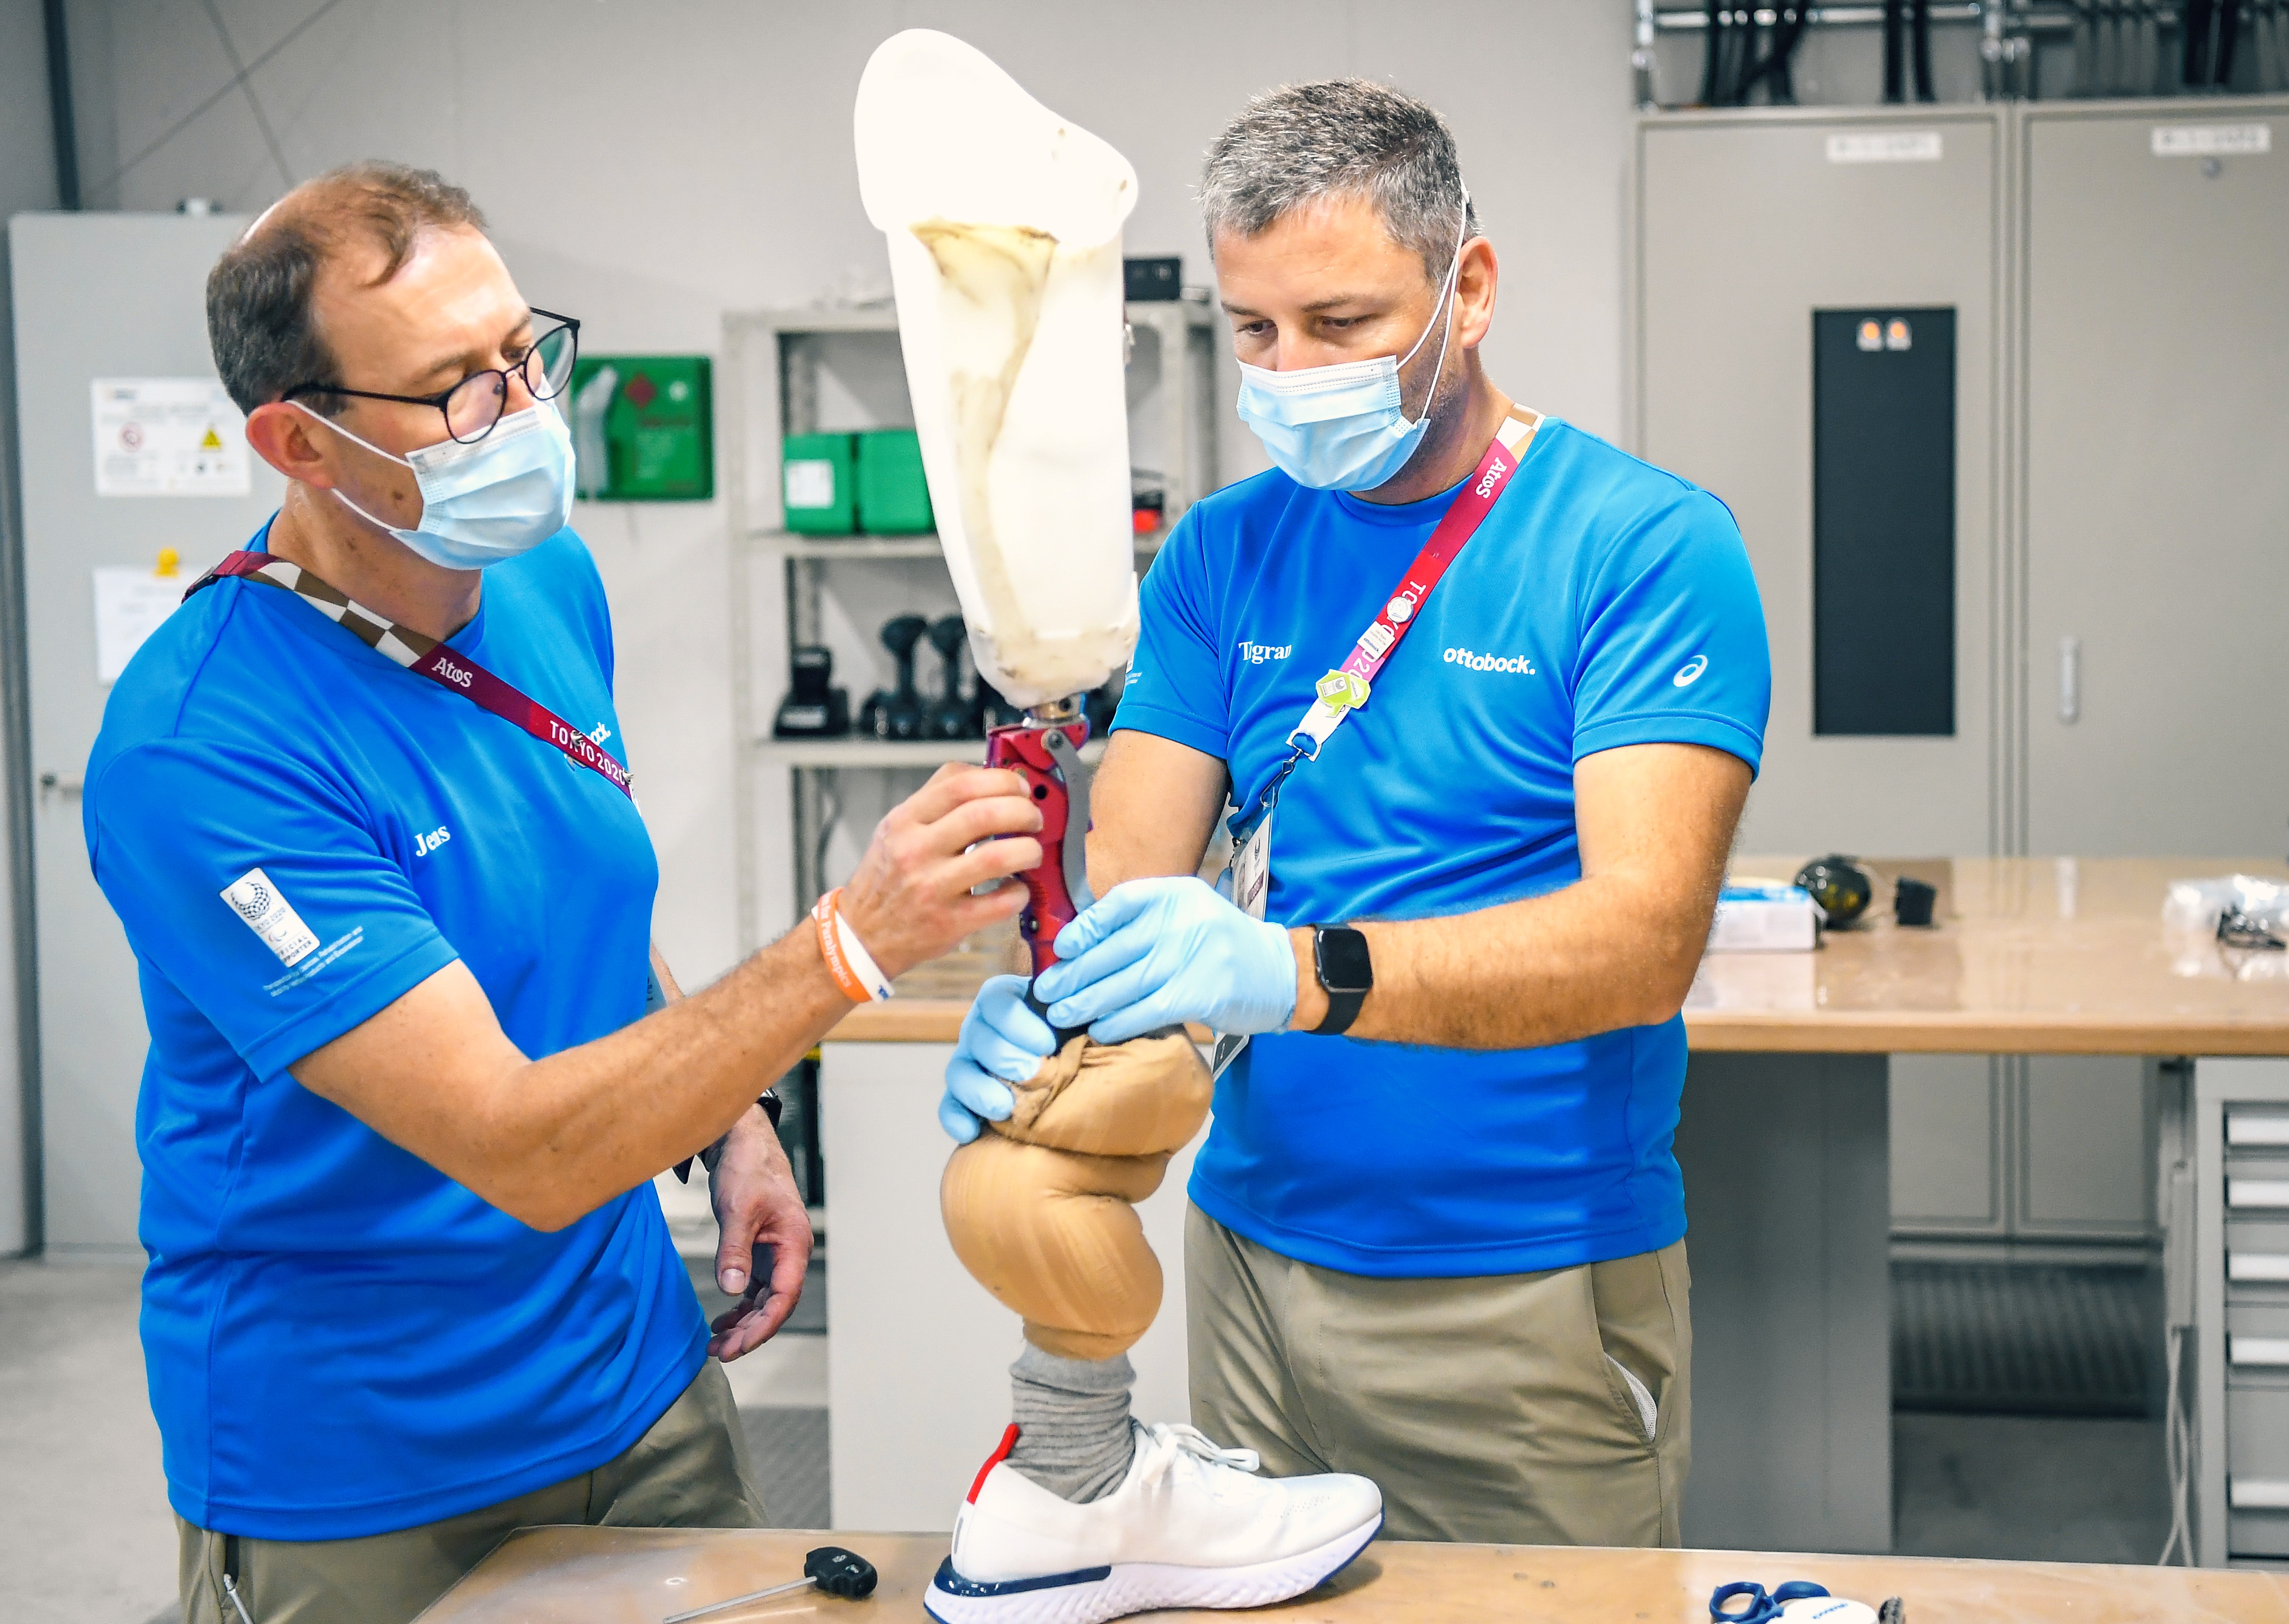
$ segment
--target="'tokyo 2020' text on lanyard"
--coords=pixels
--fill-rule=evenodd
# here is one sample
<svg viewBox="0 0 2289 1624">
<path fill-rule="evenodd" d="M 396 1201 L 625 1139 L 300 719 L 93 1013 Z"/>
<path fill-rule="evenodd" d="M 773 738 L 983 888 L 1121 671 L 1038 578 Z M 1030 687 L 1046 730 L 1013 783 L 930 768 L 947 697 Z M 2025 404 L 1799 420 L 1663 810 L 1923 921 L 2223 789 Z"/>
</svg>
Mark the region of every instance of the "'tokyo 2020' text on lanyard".
<svg viewBox="0 0 2289 1624">
<path fill-rule="evenodd" d="M 293 592 L 371 648 L 408 669 L 463 696 L 599 775 L 633 800 L 632 776 L 601 745 L 544 705 L 448 645 L 393 622 L 355 602 L 307 570 L 270 553 L 235 551 L 185 591 L 185 600 L 221 577 L 241 578 Z"/>
</svg>

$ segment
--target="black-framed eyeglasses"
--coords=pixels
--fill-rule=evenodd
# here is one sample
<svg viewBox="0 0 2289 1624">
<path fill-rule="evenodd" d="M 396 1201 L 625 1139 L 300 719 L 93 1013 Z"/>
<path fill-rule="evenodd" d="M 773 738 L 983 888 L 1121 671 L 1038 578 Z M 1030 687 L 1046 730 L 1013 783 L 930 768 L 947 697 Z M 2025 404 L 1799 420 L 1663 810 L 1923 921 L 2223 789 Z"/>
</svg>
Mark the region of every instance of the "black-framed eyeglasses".
<svg viewBox="0 0 2289 1624">
<path fill-rule="evenodd" d="M 509 375 L 521 373 L 527 391 L 536 401 L 555 398 L 570 383 L 577 357 L 579 320 L 534 306 L 530 314 L 558 323 L 538 336 L 522 359 L 508 369 L 490 369 L 473 373 L 448 389 L 421 397 L 361 390 L 315 381 L 298 385 L 279 397 L 287 402 L 305 394 L 323 394 L 435 407 L 443 415 L 451 439 L 470 444 L 488 435 L 503 413 Z"/>
</svg>

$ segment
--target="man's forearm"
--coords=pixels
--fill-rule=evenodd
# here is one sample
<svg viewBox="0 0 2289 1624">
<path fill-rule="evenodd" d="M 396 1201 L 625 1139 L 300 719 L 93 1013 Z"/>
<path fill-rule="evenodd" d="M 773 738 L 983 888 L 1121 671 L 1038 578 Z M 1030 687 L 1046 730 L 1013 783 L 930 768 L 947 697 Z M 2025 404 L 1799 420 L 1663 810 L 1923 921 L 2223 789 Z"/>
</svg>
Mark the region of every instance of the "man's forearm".
<svg viewBox="0 0 2289 1624">
<path fill-rule="evenodd" d="M 506 1096 L 530 1100 L 510 1137 L 522 1150 L 495 1163 L 501 1190 L 566 1223 L 722 1137 L 754 1103 L 757 1095 L 792 1068 L 852 1007 L 818 954 L 812 928 L 807 922 L 709 988 L 605 1038 L 528 1064 L 506 1082 Z"/>
<path fill-rule="evenodd" d="M 1368 942 L 1376 983 L 1347 1034 L 1356 1039 L 1482 1050 L 1540 1047 L 1666 1019 L 1680 1007 L 1708 931 L 1709 912 L 1700 901 L 1649 896 L 1644 882 L 1611 875 L 1588 878 L 1553 894 L 1464 915 L 1424 920 L 1357 924 Z M 1289 933 L 1297 964 L 1297 1002 L 1290 1030 L 1307 1032 L 1324 1018 L 1328 1004 L 1312 964 L 1312 930 L 1299 927 Z"/>
</svg>

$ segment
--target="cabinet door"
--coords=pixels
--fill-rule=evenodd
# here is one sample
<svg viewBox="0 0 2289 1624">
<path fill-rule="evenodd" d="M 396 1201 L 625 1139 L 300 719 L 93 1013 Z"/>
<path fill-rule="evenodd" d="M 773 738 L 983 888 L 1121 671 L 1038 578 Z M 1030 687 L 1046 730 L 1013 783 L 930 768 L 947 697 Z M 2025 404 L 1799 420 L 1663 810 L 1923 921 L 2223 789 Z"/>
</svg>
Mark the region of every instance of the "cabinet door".
<svg viewBox="0 0 2289 1624">
<path fill-rule="evenodd" d="M 2144 1060 L 2111 1056 L 1902 1055 L 1892 1057 L 1889 1115 L 1894 1233 L 1902 1238 L 2143 1241 L 2153 1234 L 2153 1121 Z"/>
<path fill-rule="evenodd" d="M 2001 126 L 1992 108 L 1950 107 L 1876 113 L 1656 115 L 1639 126 L 1635 237 L 1635 451 L 1719 496 L 1738 519 L 1757 577 L 1772 651 L 1773 697 L 1762 773 L 1743 820 L 1743 850 L 1975 853 L 1991 849 L 1990 806 L 1995 774 L 1991 604 L 1996 555 Z M 1815 313 L 1897 313 L 1929 339 L 1918 312 L 1953 313 L 1953 734 L 1921 737 L 1820 731 L 1815 712 Z M 1914 434 L 1865 447 L 1875 485 Z M 1871 636 L 1900 603 L 1862 603 L 1857 633 Z M 1855 634 L 1831 614 L 1822 628 L 1830 639 Z"/>
<path fill-rule="evenodd" d="M 2013 1234 L 2021 1238 L 2144 1240 L 2151 1236 L 2155 1158 L 2143 1060 L 2118 1056 L 2034 1056 L 2026 1058 L 2017 1087 L 2019 1125 Z"/>
<path fill-rule="evenodd" d="M 2289 103 L 2276 101 L 2140 111 L 2032 111 L 2026 117 L 2027 259 L 2028 850 L 2086 855 L 2278 855 L 2289 808 L 2289 728 L 2283 724 L 2278 625 L 2289 593 Z M 2187 140 L 2167 131 L 2265 130 L 2269 151 L 2241 155 L 2157 155 L 2157 147 L 2261 145 L 2254 134 Z"/>
<path fill-rule="evenodd" d="M 2004 1095 L 1998 1066 L 1987 1055 L 1896 1055 L 1891 1059 L 1889 1110 L 1892 1206 L 1895 1235 L 2003 1235 L 2006 1222 Z"/>
</svg>

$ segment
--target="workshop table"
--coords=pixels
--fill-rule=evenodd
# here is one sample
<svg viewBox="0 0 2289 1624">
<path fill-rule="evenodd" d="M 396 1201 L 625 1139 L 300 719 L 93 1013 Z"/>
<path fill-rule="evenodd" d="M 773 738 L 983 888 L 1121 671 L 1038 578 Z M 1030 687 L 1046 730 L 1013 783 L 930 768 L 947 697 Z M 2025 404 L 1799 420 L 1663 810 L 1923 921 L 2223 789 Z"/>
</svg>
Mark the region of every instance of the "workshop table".
<svg viewBox="0 0 2289 1624">
<path fill-rule="evenodd" d="M 1273 1609 L 1140 1615 L 1160 1620 L 1325 1620 L 1329 1624 L 1424 1624 L 1507 1618 L 1540 1624 L 1705 1624 L 1711 1590 L 1730 1580 L 1808 1579 L 1873 1606 L 1893 1595 L 1902 1598 L 1907 1624 L 2113 1624 L 2165 1620 L 2176 1624 L 2289 1624 L 2289 1578 L 2267 1572 L 1869 1556 L 1811 1556 L 1709 1550 L 1668 1551 L 1379 1541 L 1326 1586 Z M 546 1527 L 519 1531 L 427 1612 L 419 1624 L 657 1624 L 669 1614 L 801 1578 L 805 1550 L 829 1542 L 852 1549 L 876 1564 L 881 1579 L 874 1596 L 855 1603 L 799 1591 L 717 1615 L 726 1624 L 802 1616 L 808 1624 L 861 1624 L 922 1619 L 921 1596 L 947 1546 L 943 1536 L 739 1531 Z"/>
<path fill-rule="evenodd" d="M 2165 1056 L 2289 1055 L 2289 980 L 2243 981 L 2220 969 L 2214 945 L 2167 939 L 2160 910 L 2169 880 L 2237 871 L 2289 879 L 2270 859 L 1870 859 L 1885 882 L 1870 919 L 1807 953 L 1715 954 L 1705 960 L 1685 1009 L 1691 1057 L 1676 1148 L 1687 1185 L 1693 1280 L 1695 1461 L 1682 1517 L 1687 1539 L 1709 1546 L 1881 1552 L 1892 1545 L 1888 1055 L 1902 1053 Z M 947 1149 L 933 1121 L 939 1074 L 977 982 L 1019 963 L 1013 938 L 983 943 L 902 980 L 894 1001 L 856 1008 L 830 1036 L 822 1072 L 834 1289 L 828 1303 L 835 1521 L 856 1525 L 945 1527 L 966 1474 L 993 1446 L 1007 1411 L 999 1368 L 1017 1351 L 1016 1323 L 961 1273 L 936 1222 L 936 1179 Z M 1180 1157 L 1165 1191 L 1141 1210 L 1173 1284 L 1160 1320 L 1137 1351 L 1140 1415 L 1182 1420 L 1181 1183 L 1190 1162 Z M 1904 873 L 1938 888 L 1932 928 L 1900 928 L 1888 918 L 1889 880 Z M 1734 872 L 1789 875 L 1800 857 L 1741 857 Z"/>
</svg>

